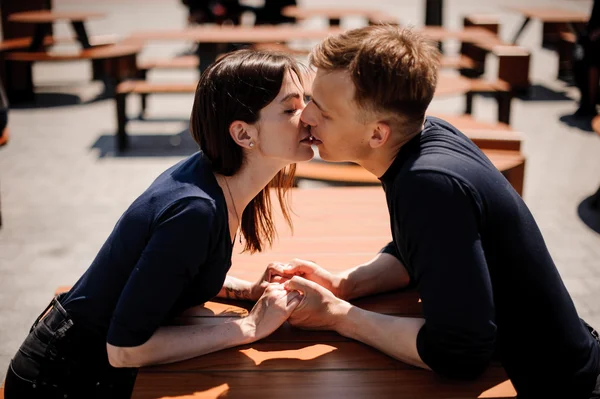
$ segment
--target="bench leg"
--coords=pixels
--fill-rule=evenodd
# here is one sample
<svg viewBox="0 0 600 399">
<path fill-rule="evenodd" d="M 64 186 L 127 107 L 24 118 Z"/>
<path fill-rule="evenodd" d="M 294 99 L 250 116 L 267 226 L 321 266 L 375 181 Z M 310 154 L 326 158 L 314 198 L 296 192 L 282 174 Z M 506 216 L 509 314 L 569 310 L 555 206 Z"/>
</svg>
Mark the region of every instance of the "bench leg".
<svg viewBox="0 0 600 399">
<path fill-rule="evenodd" d="M 497 92 L 496 97 L 498 105 L 498 121 L 506 124 L 510 125 L 510 118 L 511 108 L 512 94 L 507 92 Z"/>
<path fill-rule="evenodd" d="M 143 93 L 145 94 L 140 94 L 141 106 L 140 112 L 139 115 L 139 119 L 144 119 L 145 114 L 147 106 L 147 98 L 148 94 Z M 146 69 L 138 69 L 136 73 L 136 79 L 146 81 L 147 79 L 147 74 L 148 70 Z"/>
<path fill-rule="evenodd" d="M 126 125 L 127 121 L 126 110 L 126 103 L 127 93 L 117 93 L 115 98 L 116 100 L 117 122 L 117 131 L 116 140 L 117 150 L 120 152 L 125 151 L 128 147 L 128 137 L 126 133 Z"/>
<path fill-rule="evenodd" d="M 465 96 L 466 101 L 465 104 L 465 114 L 471 115 L 472 113 L 472 108 L 473 104 L 474 94 L 473 92 L 467 92 Z"/>
</svg>

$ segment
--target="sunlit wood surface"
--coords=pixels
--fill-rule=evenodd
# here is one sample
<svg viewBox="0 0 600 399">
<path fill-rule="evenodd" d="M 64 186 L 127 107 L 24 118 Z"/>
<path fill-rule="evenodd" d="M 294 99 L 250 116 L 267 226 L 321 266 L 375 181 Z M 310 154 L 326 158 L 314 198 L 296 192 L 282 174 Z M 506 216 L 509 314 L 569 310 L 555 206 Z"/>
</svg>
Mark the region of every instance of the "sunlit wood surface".
<svg viewBox="0 0 600 399">
<path fill-rule="evenodd" d="M 253 344 L 221 351 L 174 364 L 143 368 L 139 372 L 133 394 L 133 399 L 171 398 L 412 398 L 512 398 L 516 395 L 502 368 L 495 362 L 481 378 L 471 382 L 461 382 L 444 379 L 431 372 L 409 366 L 365 345 L 328 331 L 303 331 L 286 324 L 268 338 Z M 312 260 L 333 271 L 341 270 L 368 260 L 390 239 L 389 218 L 382 189 L 378 187 L 364 188 L 333 188 L 309 190 L 294 189 L 291 196 L 295 214 L 293 218 L 295 234 L 292 238 L 279 217 L 280 237 L 271 250 L 257 255 L 236 254 L 233 259 L 231 275 L 253 280 L 257 280 L 270 260 L 286 262 L 296 257 Z M 357 305 L 369 310 L 391 315 L 416 316 L 421 315 L 421 305 L 416 292 L 397 292 L 356 300 Z M 213 324 L 232 317 L 243 317 L 253 304 L 238 302 L 222 303 L 210 302 L 202 306 L 191 309 L 175 322 Z"/>
</svg>

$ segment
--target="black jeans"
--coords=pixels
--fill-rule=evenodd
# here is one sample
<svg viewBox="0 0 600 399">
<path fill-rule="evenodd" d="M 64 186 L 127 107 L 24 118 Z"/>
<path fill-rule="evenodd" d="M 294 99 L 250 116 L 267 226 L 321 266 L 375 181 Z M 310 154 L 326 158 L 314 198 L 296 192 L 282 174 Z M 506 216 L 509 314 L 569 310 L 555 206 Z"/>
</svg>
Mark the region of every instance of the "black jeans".
<svg viewBox="0 0 600 399">
<path fill-rule="evenodd" d="M 61 305 L 59 296 L 52 301 L 48 307 L 38 318 L 8 368 L 5 384 L 5 399 L 59 399 L 71 398 L 91 399 L 110 398 L 121 399 L 130 398 L 138 369 L 119 369 L 111 367 L 107 359 L 105 339 L 75 323 Z"/>
</svg>

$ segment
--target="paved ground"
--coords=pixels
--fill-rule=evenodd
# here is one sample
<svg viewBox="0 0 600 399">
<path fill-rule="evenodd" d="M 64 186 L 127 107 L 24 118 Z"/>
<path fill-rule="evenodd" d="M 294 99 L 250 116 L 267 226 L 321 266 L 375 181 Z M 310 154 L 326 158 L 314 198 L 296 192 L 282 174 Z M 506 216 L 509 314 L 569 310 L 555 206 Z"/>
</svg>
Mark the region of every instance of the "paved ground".
<svg viewBox="0 0 600 399">
<path fill-rule="evenodd" d="M 10 114 L 11 142 L 0 150 L 0 183 L 4 224 L 0 232 L 0 381 L 4 379 L 5 368 L 37 314 L 45 307 L 57 285 L 73 284 L 89 264 L 125 208 L 163 170 L 195 149 L 184 131 L 192 100 L 184 96 L 150 98 L 149 113 L 159 120 L 151 123 L 133 122 L 130 127 L 135 150 L 125 157 L 114 156 L 112 136 L 116 125 L 113 100 L 93 100 L 100 90 L 99 84 L 89 83 L 90 70 L 87 64 L 37 65 L 34 71 L 41 107 L 13 109 Z M 582 221 L 580 214 L 590 223 L 600 225 L 600 215 L 590 212 L 582 202 L 597 189 L 600 182 L 600 136 L 562 123 L 559 118 L 575 110 L 576 91 L 555 79 L 557 60 L 555 54 L 541 48 L 541 25 L 534 21 L 524 33 L 522 43 L 533 53 L 531 73 L 534 86 L 531 98 L 513 101 L 513 126 L 524 133 L 527 166 L 524 196 L 539 224 L 553 256 L 582 316 L 600 327 L 600 236 Z M 92 33 L 125 35 L 137 30 L 177 28 L 184 25 L 185 11 L 178 0 L 123 1 L 53 0 L 56 10 L 92 10 L 106 12 L 108 18 L 89 23 Z M 503 6 L 510 5 L 555 6 L 585 11 L 591 8 L 591 1 L 511 0 L 507 1 L 446 0 L 445 25 L 459 28 L 462 15 L 481 12 L 499 14 L 502 23 L 501 34 L 507 40 L 520 24 L 520 17 Z M 405 24 L 422 25 L 424 1 L 371 0 L 368 4 L 394 14 Z M 184 49 L 185 45 L 152 45 L 143 52 L 142 57 L 173 54 Z M 496 116 L 492 100 L 480 99 L 475 103 L 475 114 L 492 122 Z M 462 99 L 435 100 L 433 107 L 436 111 L 459 112 L 463 105 Z M 151 79 L 185 80 L 194 78 L 194 73 L 152 74 Z M 300 4 L 314 5 L 338 4 L 342 1 L 300 0 Z M 363 2 L 355 0 L 343 3 L 358 6 Z M 68 33 L 68 28 L 60 26 L 57 33 Z M 493 76 L 495 67 L 491 59 L 489 73 Z M 132 101 L 130 110 L 135 111 L 137 104 Z M 451 43 L 446 50 L 457 49 Z"/>
</svg>

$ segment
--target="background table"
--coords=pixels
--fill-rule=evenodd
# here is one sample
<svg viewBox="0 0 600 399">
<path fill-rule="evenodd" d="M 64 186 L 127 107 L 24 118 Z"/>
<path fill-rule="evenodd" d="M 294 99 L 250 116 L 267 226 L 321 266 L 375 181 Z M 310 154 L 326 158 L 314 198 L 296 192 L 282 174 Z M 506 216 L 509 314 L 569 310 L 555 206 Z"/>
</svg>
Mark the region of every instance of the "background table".
<svg viewBox="0 0 600 399">
<path fill-rule="evenodd" d="M 51 27 L 53 23 L 60 21 L 69 21 L 71 24 L 78 40 L 81 44 L 83 48 L 89 48 L 91 47 L 88 35 L 84 23 L 86 20 L 94 18 L 102 18 L 104 14 L 92 12 L 56 12 L 48 10 L 34 11 L 11 14 L 8 21 L 22 23 L 35 24 L 34 36 L 30 46 L 30 51 L 39 51 L 43 49 L 44 45 L 44 38 L 51 35 Z"/>
<path fill-rule="evenodd" d="M 412 398 L 514 398 L 515 393 L 502 368 L 494 363 L 481 378 L 471 382 L 452 381 L 440 377 L 431 372 L 409 366 L 365 345 L 345 338 L 333 332 L 299 330 L 286 324 L 269 337 L 254 344 L 221 351 L 174 364 L 142 368 L 138 375 L 132 399 L 166 398 L 310 398 L 375 398 L 379 397 Z M 236 254 L 233 259 L 232 275 L 252 280 L 258 279 L 269 261 L 288 261 L 295 257 L 313 260 L 330 270 L 337 271 L 367 261 L 390 240 L 389 220 L 383 190 L 379 188 L 331 188 L 314 190 L 294 190 L 291 195 L 295 213 L 295 234 L 292 238 L 279 217 L 277 222 L 281 235 L 272 250 L 254 256 Z M 396 292 L 365 298 L 355 303 L 363 308 L 391 315 L 419 316 L 422 310 L 416 292 Z M 219 322 L 223 318 L 238 317 L 246 315 L 252 304 L 240 302 L 209 303 L 188 312 L 176 322 L 209 324 Z"/>
</svg>

